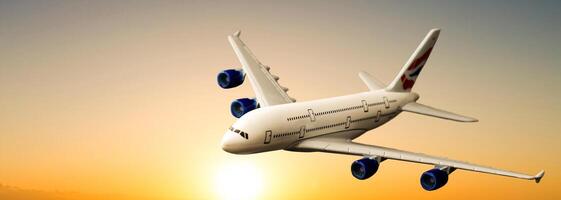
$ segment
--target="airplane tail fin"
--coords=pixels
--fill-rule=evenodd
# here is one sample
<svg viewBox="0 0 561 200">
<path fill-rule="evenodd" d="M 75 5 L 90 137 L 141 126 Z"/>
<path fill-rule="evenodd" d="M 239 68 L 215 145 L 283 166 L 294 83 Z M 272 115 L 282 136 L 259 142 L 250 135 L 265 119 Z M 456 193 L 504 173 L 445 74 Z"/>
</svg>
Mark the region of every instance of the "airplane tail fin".
<svg viewBox="0 0 561 200">
<path fill-rule="evenodd" d="M 440 29 L 432 29 L 426 36 L 406 63 L 396 77 L 390 84 L 385 90 L 391 91 L 398 92 L 410 92 L 416 80 L 427 60 L 439 36 Z"/>
</svg>

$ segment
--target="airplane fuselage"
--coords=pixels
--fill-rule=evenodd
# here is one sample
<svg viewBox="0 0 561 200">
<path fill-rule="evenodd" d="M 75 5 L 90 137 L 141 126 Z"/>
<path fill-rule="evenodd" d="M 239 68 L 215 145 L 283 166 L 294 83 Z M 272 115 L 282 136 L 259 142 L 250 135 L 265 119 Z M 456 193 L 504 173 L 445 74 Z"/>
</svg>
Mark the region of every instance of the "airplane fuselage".
<svg viewBox="0 0 561 200">
<path fill-rule="evenodd" d="M 329 134 L 351 140 L 391 120 L 401 112 L 399 108 L 405 104 L 418 100 L 418 95 L 414 93 L 388 92 L 384 90 L 366 92 L 343 96 L 310 101 L 277 105 L 256 109 L 246 114 L 236 121 L 233 125 L 225 134 L 222 141 L 222 146 L 225 151 L 237 154 L 246 154 L 285 149 L 290 150 L 291 145 L 303 140 Z"/>
</svg>

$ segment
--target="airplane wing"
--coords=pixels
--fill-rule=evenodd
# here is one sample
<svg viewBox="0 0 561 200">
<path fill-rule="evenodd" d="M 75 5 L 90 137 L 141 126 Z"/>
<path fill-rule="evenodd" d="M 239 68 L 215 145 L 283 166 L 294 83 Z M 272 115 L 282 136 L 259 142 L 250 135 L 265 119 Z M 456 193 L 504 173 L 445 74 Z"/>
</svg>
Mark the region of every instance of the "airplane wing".
<svg viewBox="0 0 561 200">
<path fill-rule="evenodd" d="M 530 180 L 534 180 L 538 183 L 544 175 L 544 171 L 543 170 L 534 176 L 524 174 L 505 170 L 499 169 L 458 161 L 417 153 L 384 147 L 379 146 L 356 143 L 346 139 L 323 137 L 318 137 L 305 140 L 293 146 L 288 150 L 305 151 L 314 151 L 361 156 L 368 157 L 380 157 L 384 159 L 390 159 L 418 163 L 433 165 L 440 167 L 449 167 L 453 169 L 458 169 L 504 176 Z"/>
<path fill-rule="evenodd" d="M 239 37 L 241 31 L 238 31 L 228 37 L 229 41 L 237 56 L 242 66 L 243 71 L 249 78 L 258 102 L 261 107 L 271 106 L 273 105 L 291 103 L 296 100 L 292 98 L 285 92 L 289 89 L 279 85 L 278 81 L 278 77 L 273 75 L 269 72 L 270 68 L 260 63 L 251 52 Z"/>
</svg>

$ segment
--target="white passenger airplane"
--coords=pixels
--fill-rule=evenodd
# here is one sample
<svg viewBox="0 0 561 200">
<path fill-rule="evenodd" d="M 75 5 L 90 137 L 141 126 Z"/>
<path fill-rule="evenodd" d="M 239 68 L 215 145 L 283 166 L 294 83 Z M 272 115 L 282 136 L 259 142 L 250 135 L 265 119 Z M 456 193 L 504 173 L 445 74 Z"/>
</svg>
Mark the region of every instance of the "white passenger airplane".
<svg viewBox="0 0 561 200">
<path fill-rule="evenodd" d="M 260 63 L 240 39 L 240 30 L 228 37 L 229 41 L 241 63 L 243 69 L 230 69 L 220 72 L 217 77 L 218 84 L 223 88 L 232 88 L 242 84 L 247 75 L 257 98 L 253 99 L 245 98 L 234 100 L 231 105 L 231 113 L 238 119 L 223 136 L 222 145 L 223 150 L 236 154 L 248 154 L 278 150 L 284 150 L 302 152 L 322 152 L 360 156 L 364 158 L 352 162 L 351 168 L 352 176 L 361 180 L 369 178 L 376 172 L 381 162 L 387 159 L 391 159 L 432 165 L 435 167 L 423 173 L 420 178 L 421 186 L 428 191 L 436 190 L 447 183 L 449 174 L 458 169 L 532 180 L 538 183 L 544 174 L 543 170 L 534 176 L 417 153 L 373 145 L 357 143 L 352 141 L 366 132 L 384 124 L 404 111 L 462 122 L 476 122 L 477 119 L 456 114 L 417 103 L 419 95 L 411 91 L 416 79 L 426 62 L 438 38 L 440 29 L 433 29 L 427 35 L 403 67 L 395 79 L 387 86 L 378 81 L 365 72 L 358 73 L 370 91 L 350 95 L 297 103 L 285 92 L 289 90 L 279 85 L 277 77 L 269 72 L 270 68 Z"/>
</svg>

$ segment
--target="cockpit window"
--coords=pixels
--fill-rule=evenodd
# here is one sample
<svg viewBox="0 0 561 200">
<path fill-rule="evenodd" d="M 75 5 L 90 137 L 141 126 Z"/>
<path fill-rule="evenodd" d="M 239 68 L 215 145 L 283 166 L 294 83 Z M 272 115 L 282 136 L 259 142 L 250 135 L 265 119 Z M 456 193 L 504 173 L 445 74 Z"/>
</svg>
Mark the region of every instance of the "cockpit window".
<svg viewBox="0 0 561 200">
<path fill-rule="evenodd" d="M 244 132 L 241 132 L 240 135 L 246 139 L 248 139 L 248 134 Z"/>
<path fill-rule="evenodd" d="M 229 130 L 235 133 L 240 135 L 241 136 L 246 139 L 248 139 L 248 135 L 247 133 L 242 131 L 238 129 L 236 129 L 232 127 L 230 127 Z"/>
</svg>

